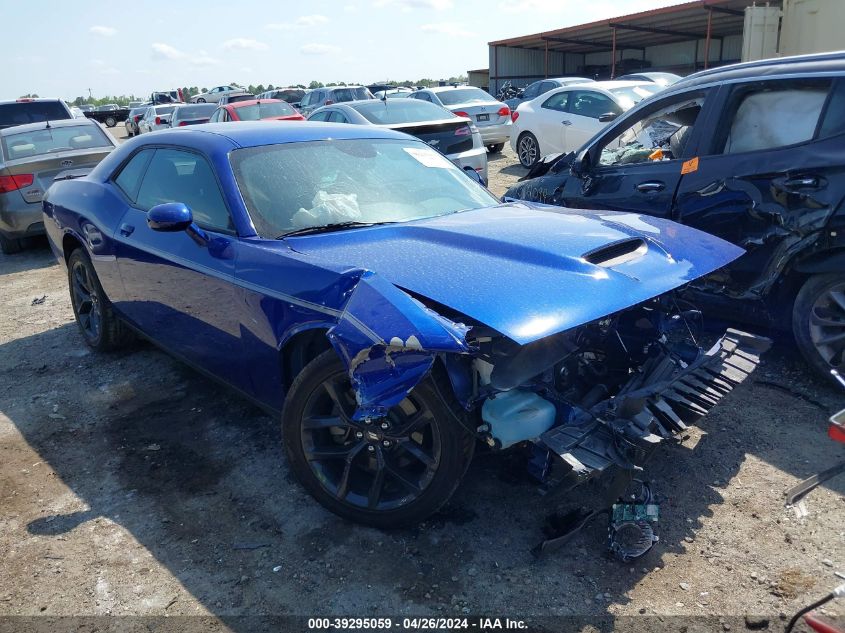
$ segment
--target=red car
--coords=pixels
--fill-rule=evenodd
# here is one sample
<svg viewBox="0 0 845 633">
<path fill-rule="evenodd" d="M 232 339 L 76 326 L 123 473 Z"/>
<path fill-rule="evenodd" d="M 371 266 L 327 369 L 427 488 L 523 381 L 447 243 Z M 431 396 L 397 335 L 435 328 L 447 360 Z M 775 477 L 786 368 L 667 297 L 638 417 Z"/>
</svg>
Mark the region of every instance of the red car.
<svg viewBox="0 0 845 633">
<path fill-rule="evenodd" d="M 267 120 L 306 120 L 303 116 L 285 101 L 272 99 L 254 99 L 232 103 L 218 107 L 208 122 L 248 121 Z"/>
</svg>

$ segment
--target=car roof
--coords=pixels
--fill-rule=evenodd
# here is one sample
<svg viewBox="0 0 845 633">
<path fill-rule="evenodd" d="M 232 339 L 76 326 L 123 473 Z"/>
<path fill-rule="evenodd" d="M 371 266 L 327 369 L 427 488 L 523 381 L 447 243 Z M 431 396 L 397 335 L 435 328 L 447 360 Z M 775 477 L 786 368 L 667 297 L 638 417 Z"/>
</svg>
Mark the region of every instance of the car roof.
<svg viewBox="0 0 845 633">
<path fill-rule="evenodd" d="M 268 98 L 257 98 L 255 99 L 238 101 L 236 102 L 224 104 L 225 107 L 236 109 L 247 106 L 254 105 L 258 104 L 259 102 L 268 103 L 288 103 L 283 100 Z"/>
<path fill-rule="evenodd" d="M 191 129 L 169 129 L 140 136 L 142 143 L 145 138 L 152 143 L 160 143 L 168 136 L 173 137 L 175 141 L 190 140 L 191 135 L 200 135 L 225 137 L 235 145 L 242 148 L 278 144 L 337 139 L 342 140 L 358 138 L 408 140 L 406 135 L 380 127 L 317 122 L 312 121 L 305 125 L 298 121 L 278 121 L 272 125 L 260 121 L 212 123 L 189 127 Z"/>
<path fill-rule="evenodd" d="M 49 128 L 57 128 L 79 126 L 92 126 L 99 127 L 98 123 L 92 119 L 84 118 L 75 118 L 71 119 L 66 119 L 51 121 L 44 121 L 33 123 L 22 124 L 0 129 L 0 136 L 6 136 L 21 133 L 46 129 L 49 122 Z"/>
<path fill-rule="evenodd" d="M 21 98 L 23 99 L 0 100 L 0 105 L 12 104 L 17 103 L 40 102 L 60 102 L 64 103 L 64 100 L 59 98 Z M 85 105 L 91 105 L 89 104 L 82 104 Z"/>
<path fill-rule="evenodd" d="M 668 90 L 673 91 L 723 81 L 773 77 L 798 74 L 805 74 L 826 72 L 837 73 L 845 73 L 845 50 L 836 52 L 775 58 L 728 65 L 702 71 L 688 76 L 671 85 Z"/>
<path fill-rule="evenodd" d="M 327 110 L 340 107 L 353 110 L 360 113 L 359 106 L 363 106 L 367 108 L 374 108 L 379 106 L 375 104 L 382 104 L 381 107 L 397 109 L 408 108 L 428 108 L 441 115 L 441 119 L 431 119 L 431 121 L 455 118 L 462 118 L 456 116 L 450 111 L 436 104 L 427 101 L 419 100 L 395 99 L 367 99 L 345 102 L 321 107 L 320 110 Z"/>
<path fill-rule="evenodd" d="M 473 88 L 484 91 L 476 86 L 462 85 L 460 86 L 442 86 L 432 87 L 427 90 L 434 92 L 443 92 L 461 89 Z"/>
<path fill-rule="evenodd" d="M 600 88 L 607 90 L 614 88 L 625 88 L 641 86 L 652 88 L 656 85 L 651 81 L 633 80 L 609 80 L 607 81 L 600 81 L 589 84 L 588 88 Z"/>
<path fill-rule="evenodd" d="M 563 76 L 561 77 L 556 77 L 544 79 L 537 80 L 538 82 L 547 81 L 563 81 L 577 83 L 575 82 L 586 83 L 597 83 L 594 79 L 578 76 Z"/>
</svg>

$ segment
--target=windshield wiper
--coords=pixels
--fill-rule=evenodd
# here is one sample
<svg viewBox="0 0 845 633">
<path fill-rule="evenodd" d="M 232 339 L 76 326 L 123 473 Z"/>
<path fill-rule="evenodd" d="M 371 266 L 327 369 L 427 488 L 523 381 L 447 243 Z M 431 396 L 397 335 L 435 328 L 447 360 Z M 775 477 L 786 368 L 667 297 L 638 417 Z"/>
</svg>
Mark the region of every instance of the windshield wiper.
<svg viewBox="0 0 845 633">
<path fill-rule="evenodd" d="M 342 230 L 350 228 L 369 227 L 396 223 L 391 221 L 375 222 L 370 223 L 355 221 L 348 221 L 346 222 L 334 223 L 318 226 L 305 227 L 286 232 L 275 239 L 282 239 L 287 237 L 319 233 L 325 233 Z"/>
</svg>

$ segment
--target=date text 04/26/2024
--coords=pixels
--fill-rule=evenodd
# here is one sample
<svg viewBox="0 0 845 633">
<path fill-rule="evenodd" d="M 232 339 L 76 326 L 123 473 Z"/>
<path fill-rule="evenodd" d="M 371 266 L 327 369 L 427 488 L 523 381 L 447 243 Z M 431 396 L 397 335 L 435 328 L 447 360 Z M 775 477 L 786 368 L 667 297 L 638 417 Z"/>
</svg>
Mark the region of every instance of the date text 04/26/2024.
<svg viewBox="0 0 845 633">
<path fill-rule="evenodd" d="M 417 618 L 405 618 L 395 621 L 390 618 L 308 618 L 308 630 L 331 630 L 379 629 L 388 631 L 393 629 L 410 630 L 522 630 L 528 628 L 524 621 L 517 619 L 488 617 L 472 618 L 432 618 L 421 617 Z"/>
</svg>

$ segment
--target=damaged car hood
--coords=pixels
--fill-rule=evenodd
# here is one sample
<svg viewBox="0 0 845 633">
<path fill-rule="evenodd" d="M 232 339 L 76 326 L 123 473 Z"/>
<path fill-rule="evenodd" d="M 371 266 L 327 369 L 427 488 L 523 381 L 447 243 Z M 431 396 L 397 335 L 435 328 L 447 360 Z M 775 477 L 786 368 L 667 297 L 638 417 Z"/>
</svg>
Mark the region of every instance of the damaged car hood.
<svg viewBox="0 0 845 633">
<path fill-rule="evenodd" d="M 742 249 L 700 231 L 665 220 L 632 213 L 563 210 L 559 207 L 514 203 L 411 222 L 339 232 L 286 238 L 286 242 L 295 250 L 336 267 L 368 269 L 398 287 L 451 308 L 523 344 L 584 324 L 664 293 L 726 265 L 743 253 Z"/>
</svg>

